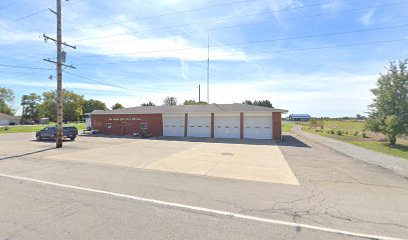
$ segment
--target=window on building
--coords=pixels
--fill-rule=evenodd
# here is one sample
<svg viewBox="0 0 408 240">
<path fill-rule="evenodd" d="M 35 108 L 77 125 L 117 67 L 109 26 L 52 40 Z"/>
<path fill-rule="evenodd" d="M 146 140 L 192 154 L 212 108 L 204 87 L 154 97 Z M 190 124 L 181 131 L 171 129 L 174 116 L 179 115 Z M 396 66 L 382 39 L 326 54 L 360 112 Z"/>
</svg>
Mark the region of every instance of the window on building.
<svg viewBox="0 0 408 240">
<path fill-rule="evenodd" d="M 146 123 L 141 123 L 140 126 L 141 129 L 146 129 L 144 130 L 148 129 L 148 124 Z"/>
<path fill-rule="evenodd" d="M 112 128 L 112 124 L 110 123 L 106 123 L 106 127 L 110 129 Z"/>
</svg>

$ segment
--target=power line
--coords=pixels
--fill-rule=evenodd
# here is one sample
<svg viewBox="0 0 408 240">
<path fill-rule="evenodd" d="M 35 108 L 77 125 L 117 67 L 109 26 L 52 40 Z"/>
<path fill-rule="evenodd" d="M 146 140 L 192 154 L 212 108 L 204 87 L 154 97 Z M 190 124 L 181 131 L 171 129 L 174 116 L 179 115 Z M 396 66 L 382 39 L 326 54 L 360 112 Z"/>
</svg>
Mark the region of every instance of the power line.
<svg viewBox="0 0 408 240">
<path fill-rule="evenodd" d="M 179 25 L 156 28 L 140 31 L 129 32 L 125 33 L 117 34 L 113 34 L 100 37 L 95 37 L 79 39 L 75 40 L 79 42 L 89 40 L 98 39 L 111 38 L 119 36 L 130 35 L 138 33 L 142 33 L 151 32 L 159 30 L 171 29 L 185 27 L 194 25 L 205 24 L 233 19 L 245 17 L 255 16 L 269 14 L 271 12 L 267 11 L 261 13 L 241 15 L 238 16 L 228 17 L 198 22 Z M 324 16 L 340 13 L 349 12 L 359 11 L 363 10 L 399 5 L 408 3 L 408 1 L 402 1 L 404 2 L 391 3 L 387 4 L 379 5 L 375 7 L 369 7 L 350 9 L 326 13 L 317 14 L 293 18 L 285 18 L 281 20 L 293 20 L 309 18 Z M 296 8 L 290 8 L 293 9 L 298 9 L 303 7 L 298 7 Z M 317 5 L 323 5 L 322 3 Z M 283 11 L 284 9 L 280 10 Z"/>
<path fill-rule="evenodd" d="M 169 13 L 161 14 L 153 16 L 139 18 L 130 20 L 113 22 L 91 26 L 79 28 L 68 29 L 67 32 L 74 31 L 79 31 L 85 29 L 97 28 L 107 26 L 120 24 L 137 21 L 144 20 L 153 19 L 168 16 L 181 14 L 198 11 L 217 7 L 224 6 L 228 6 L 245 3 L 252 2 L 256 2 L 256 0 L 244 0 L 242 1 L 241 1 L 226 3 L 217 4 L 204 7 L 197 8 L 180 11 L 173 12 Z M 266 0 L 261 0 L 264 1 Z"/>
<path fill-rule="evenodd" d="M 0 73 L 9 74 L 13 74 L 28 75 L 38 75 L 43 73 L 38 72 L 34 73 L 36 72 L 26 72 L 10 71 L 4 71 L 0 70 Z"/>
<path fill-rule="evenodd" d="M 220 57 L 236 56 L 241 55 L 265 54 L 281 53 L 286 52 L 306 51 L 309 50 L 318 50 L 336 48 L 352 47 L 357 46 L 361 46 L 375 44 L 380 44 L 396 42 L 408 41 L 408 39 L 406 38 L 401 38 L 403 39 L 385 40 L 373 41 L 367 42 L 355 43 L 339 45 L 331 46 L 310 47 L 306 48 L 288 49 L 273 51 L 269 51 L 253 52 L 240 54 L 220 55 L 216 56 L 218 55 L 213 56 L 213 58 Z"/>
<path fill-rule="evenodd" d="M 408 23 L 407 25 L 387 26 L 364 29 L 360 29 L 345 31 L 336 32 L 328 33 L 324 33 L 312 35 L 306 35 L 291 37 L 280 38 L 268 39 L 252 41 L 238 42 L 234 43 L 218 44 L 212 45 L 212 47 L 216 47 L 231 46 L 251 44 L 264 43 L 279 41 L 300 39 L 309 38 L 329 36 L 342 35 L 354 33 L 368 32 L 371 31 L 383 30 L 399 28 L 404 28 L 408 27 Z M 137 54 L 145 54 L 165 52 L 182 51 L 194 49 L 205 49 L 208 47 L 203 45 L 203 46 L 192 47 L 180 48 L 167 49 L 159 50 L 148 51 L 144 51 L 125 53 L 113 53 L 108 55 L 123 56 Z"/>
<path fill-rule="evenodd" d="M 27 15 L 17 18 L 13 20 L 12 21 L 14 22 L 26 19 L 39 14 L 44 12 L 48 10 L 49 9 L 43 9 L 36 11 Z"/>
<path fill-rule="evenodd" d="M 184 92 L 189 91 L 193 89 L 196 89 L 197 87 L 180 90 L 172 91 L 157 91 L 141 90 L 137 89 L 129 88 L 124 87 L 110 83 L 105 82 L 93 79 L 76 74 L 75 74 L 68 72 L 64 72 L 67 74 L 83 79 L 93 82 L 99 83 L 104 85 L 125 90 L 138 92 L 151 93 L 167 93 Z"/>
<path fill-rule="evenodd" d="M 310 47 L 306 48 L 286 49 L 271 51 L 250 52 L 234 54 L 212 55 L 213 60 L 217 58 L 234 56 L 245 55 L 269 54 L 275 53 L 290 52 L 304 51 L 311 50 L 317 50 L 324 49 L 339 48 L 370 45 L 375 44 L 380 44 L 396 42 L 408 41 L 405 37 L 401 39 L 387 40 L 383 40 L 367 42 L 355 43 L 339 45 L 331 46 Z M 78 65 L 89 65 L 112 64 L 124 63 L 145 62 L 157 62 L 164 61 L 162 62 L 179 60 L 190 61 L 207 61 L 207 57 L 203 56 L 201 60 L 199 60 L 196 58 L 181 58 L 183 59 L 173 58 L 160 59 L 148 60 L 143 59 L 141 60 L 132 60 L 117 62 L 91 63 L 77 64 Z"/>
<path fill-rule="evenodd" d="M 328 46 L 321 46 L 304 48 L 286 49 L 270 51 L 253 52 L 233 54 L 213 55 L 212 58 L 233 56 L 244 55 L 265 54 L 272 53 L 291 52 L 324 49 L 339 48 L 370 45 L 375 44 L 379 44 L 390 43 L 395 42 L 408 41 L 405 37 L 401 39 L 385 40 L 372 41 L 368 42 L 353 43 L 340 45 Z M 118 62 L 106 62 L 75 64 L 78 65 L 87 65 L 114 64 L 123 63 L 146 62 L 169 61 L 181 60 L 188 61 L 207 61 L 207 57 L 203 58 L 202 60 L 198 60 L 195 58 L 189 58 L 177 59 L 173 58 L 148 60 L 143 59 L 141 60 L 130 60 Z M 27 67 L 14 65 L 0 64 L 0 66 L 16 68 L 21 68 L 41 70 L 56 70 L 54 69 L 45 68 Z M 75 74 L 68 72 L 64 73 L 70 74 L 75 76 Z M 87 79 L 93 81 L 98 82 L 97 80 L 91 79 Z M 86 78 L 78 75 L 77 77 Z"/>
<path fill-rule="evenodd" d="M 19 68 L 26 69 L 41 70 L 56 70 L 51 68 L 46 68 L 32 67 L 20 66 L 16 65 L 0 64 L 0 66 L 4 67 Z"/>
</svg>

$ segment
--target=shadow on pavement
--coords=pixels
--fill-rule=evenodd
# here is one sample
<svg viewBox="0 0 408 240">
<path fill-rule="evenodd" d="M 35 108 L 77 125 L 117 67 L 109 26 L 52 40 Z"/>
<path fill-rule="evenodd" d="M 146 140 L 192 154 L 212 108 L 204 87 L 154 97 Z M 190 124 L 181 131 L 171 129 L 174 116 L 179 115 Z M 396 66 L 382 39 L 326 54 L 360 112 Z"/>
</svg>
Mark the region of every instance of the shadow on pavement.
<svg viewBox="0 0 408 240">
<path fill-rule="evenodd" d="M 12 156 L 11 156 L 0 158 L 0 162 L 2 160 L 4 160 L 20 157 L 32 155 L 34 154 L 43 152 L 48 151 L 56 148 L 46 148 L 48 149 L 44 149 L 40 150 L 27 153 L 20 154 Z"/>
<path fill-rule="evenodd" d="M 298 147 L 311 148 L 310 146 L 301 141 L 294 137 L 290 135 L 283 135 L 282 137 L 282 141 L 280 141 L 279 140 L 278 145 L 281 146 Z"/>
<path fill-rule="evenodd" d="M 54 143 L 55 145 L 56 141 L 53 139 L 43 139 L 41 140 L 33 139 L 29 141 L 35 142 L 39 142 L 50 143 Z M 76 140 L 64 139 L 63 138 L 63 142 L 71 142 Z"/>
<path fill-rule="evenodd" d="M 98 134 L 95 134 L 91 135 L 80 135 L 81 137 L 100 138 L 110 138 L 133 139 L 154 140 L 167 141 L 188 142 L 192 142 L 215 143 L 235 144 L 254 145 L 274 145 L 275 141 L 271 140 L 267 140 L 245 139 L 219 139 L 195 137 L 165 137 L 159 136 L 161 137 L 143 138 L 145 139 L 141 138 L 134 137 L 130 135 L 122 136 L 124 135 L 108 135 Z"/>
</svg>

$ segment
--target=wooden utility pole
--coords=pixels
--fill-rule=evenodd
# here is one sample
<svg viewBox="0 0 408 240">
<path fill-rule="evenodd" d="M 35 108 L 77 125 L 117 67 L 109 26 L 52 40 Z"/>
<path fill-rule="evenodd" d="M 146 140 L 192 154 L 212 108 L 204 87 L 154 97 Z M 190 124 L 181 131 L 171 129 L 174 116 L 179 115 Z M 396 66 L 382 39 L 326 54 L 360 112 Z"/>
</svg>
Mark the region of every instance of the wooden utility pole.
<svg viewBox="0 0 408 240">
<path fill-rule="evenodd" d="M 62 124 L 63 118 L 63 107 L 62 84 L 62 58 L 61 60 L 62 52 L 61 54 L 62 48 L 62 28 L 61 17 L 62 13 L 61 4 L 61 0 L 57 0 L 57 135 L 56 148 L 62 148 L 63 140 L 63 128 Z"/>
<path fill-rule="evenodd" d="M 63 143 L 63 124 L 62 126 L 63 118 L 63 98 L 62 89 L 63 91 L 62 84 L 62 66 L 73 68 L 76 68 L 72 66 L 64 64 L 63 61 L 65 62 L 65 52 L 64 55 L 64 60 L 63 58 L 62 45 L 70 47 L 76 49 L 76 47 L 67 44 L 62 42 L 62 17 L 61 0 L 56 0 L 56 4 L 57 10 L 55 11 L 48 9 L 56 15 L 57 19 L 57 39 L 54 39 L 45 35 L 43 35 L 45 41 L 50 40 L 56 42 L 57 48 L 57 60 L 56 62 L 49 59 L 43 59 L 43 60 L 56 64 L 57 68 L 57 125 L 56 148 L 61 148 Z"/>
</svg>

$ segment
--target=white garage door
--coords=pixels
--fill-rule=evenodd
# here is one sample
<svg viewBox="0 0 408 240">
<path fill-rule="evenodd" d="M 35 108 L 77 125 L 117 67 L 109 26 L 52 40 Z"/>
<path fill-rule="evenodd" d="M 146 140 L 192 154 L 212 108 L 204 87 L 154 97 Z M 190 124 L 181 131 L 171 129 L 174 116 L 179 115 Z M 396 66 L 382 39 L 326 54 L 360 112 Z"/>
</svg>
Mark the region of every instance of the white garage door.
<svg viewBox="0 0 408 240">
<path fill-rule="evenodd" d="M 249 139 L 272 139 L 272 116 L 244 116 L 244 138 Z"/>
<path fill-rule="evenodd" d="M 188 130 L 187 135 L 191 137 L 211 137 L 211 117 L 208 113 L 208 115 L 190 115 L 189 113 L 188 120 Z"/>
<path fill-rule="evenodd" d="M 215 116 L 214 130 L 214 134 L 215 138 L 240 138 L 240 117 L 238 116 Z"/>
<path fill-rule="evenodd" d="M 163 116 L 163 136 L 175 136 L 184 137 L 184 117 L 166 116 Z"/>
</svg>

